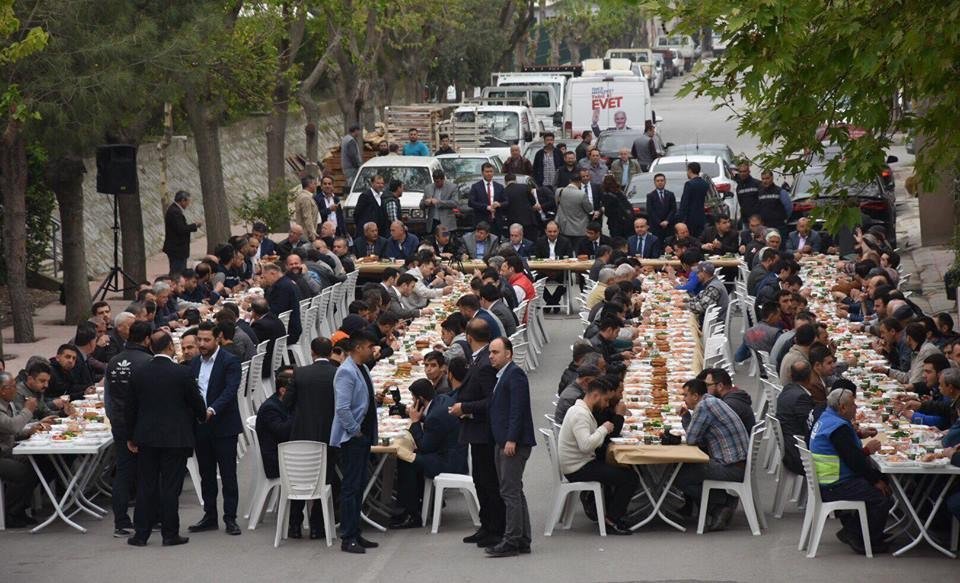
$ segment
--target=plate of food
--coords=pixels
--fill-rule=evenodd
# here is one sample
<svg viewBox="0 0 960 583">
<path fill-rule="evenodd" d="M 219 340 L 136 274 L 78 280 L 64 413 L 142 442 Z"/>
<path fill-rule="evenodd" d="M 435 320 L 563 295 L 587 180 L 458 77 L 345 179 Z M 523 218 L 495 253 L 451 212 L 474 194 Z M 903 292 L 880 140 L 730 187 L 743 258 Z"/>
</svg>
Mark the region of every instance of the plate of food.
<svg viewBox="0 0 960 583">
<path fill-rule="evenodd" d="M 641 442 L 638 438 L 630 437 L 615 437 L 611 438 L 611 442 L 615 444 L 628 445 L 637 445 Z"/>
</svg>

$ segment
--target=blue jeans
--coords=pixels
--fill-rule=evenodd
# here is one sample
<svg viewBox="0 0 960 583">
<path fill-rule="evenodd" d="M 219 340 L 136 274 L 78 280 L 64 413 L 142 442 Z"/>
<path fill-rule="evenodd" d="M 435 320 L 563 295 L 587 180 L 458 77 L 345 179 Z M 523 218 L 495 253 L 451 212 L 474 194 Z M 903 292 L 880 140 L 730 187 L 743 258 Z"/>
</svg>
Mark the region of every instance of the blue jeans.
<svg viewBox="0 0 960 583">
<path fill-rule="evenodd" d="M 749 347 L 743 341 L 740 346 L 737 350 L 734 357 L 735 362 L 738 363 L 742 362 L 746 360 L 750 357 L 751 353 Z"/>
<path fill-rule="evenodd" d="M 363 436 L 354 437 L 340 445 L 340 460 L 342 473 L 341 496 L 340 500 L 341 512 L 340 520 L 341 538 L 343 542 L 355 541 L 361 534 L 361 512 L 363 501 L 363 493 L 367 479 L 367 469 L 371 447 L 368 438 Z"/>
</svg>

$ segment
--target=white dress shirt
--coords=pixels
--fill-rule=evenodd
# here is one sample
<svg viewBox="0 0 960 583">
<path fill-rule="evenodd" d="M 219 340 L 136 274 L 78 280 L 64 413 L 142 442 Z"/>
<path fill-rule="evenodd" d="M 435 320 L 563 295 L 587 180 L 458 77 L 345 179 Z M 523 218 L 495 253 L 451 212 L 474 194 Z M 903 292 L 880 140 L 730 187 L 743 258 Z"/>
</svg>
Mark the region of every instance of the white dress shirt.
<svg viewBox="0 0 960 583">
<path fill-rule="evenodd" d="M 556 254 L 555 248 L 558 240 L 550 241 L 552 240 L 547 239 L 548 246 L 549 250 L 549 259 L 553 260 L 557 259 Z"/>
<path fill-rule="evenodd" d="M 204 358 L 201 354 L 201 364 L 197 381 L 205 403 L 207 402 L 207 397 L 208 385 L 214 364 L 219 352 L 219 346 L 209 358 Z"/>
<path fill-rule="evenodd" d="M 331 193 L 331 196 L 329 197 L 324 196 L 324 200 L 327 207 L 330 212 L 326 220 L 334 224 L 335 230 L 338 225 L 336 213 L 332 211 L 331 207 L 335 205 L 335 198 Z"/>
</svg>

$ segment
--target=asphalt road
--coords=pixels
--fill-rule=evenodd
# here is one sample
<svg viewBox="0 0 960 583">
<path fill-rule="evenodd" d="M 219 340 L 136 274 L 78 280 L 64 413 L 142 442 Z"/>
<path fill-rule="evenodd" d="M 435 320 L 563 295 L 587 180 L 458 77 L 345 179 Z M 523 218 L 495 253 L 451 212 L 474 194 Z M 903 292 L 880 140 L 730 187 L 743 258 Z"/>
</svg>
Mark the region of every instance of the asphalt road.
<svg viewBox="0 0 960 583">
<path fill-rule="evenodd" d="M 189 545 L 163 549 L 156 534 L 147 548 L 134 548 L 112 537 L 112 516 L 100 522 L 84 517 L 79 519 L 91 530 L 83 535 L 59 523 L 36 535 L 14 530 L 0 533 L 0 543 L 4 556 L 0 564 L 0 582 L 140 582 L 193 580 L 220 581 L 272 581 L 285 580 L 370 582 L 531 581 L 567 582 L 688 581 L 822 581 L 826 580 L 901 581 L 906 578 L 927 581 L 956 581 L 956 564 L 923 545 L 900 558 L 883 556 L 870 560 L 854 555 L 832 535 L 840 526 L 835 520 L 828 523 L 817 558 L 809 561 L 796 547 L 802 518 L 794 507 L 780 521 L 768 515 L 769 527 L 760 537 L 751 536 L 742 513 L 737 514 L 727 531 L 699 536 L 692 532 L 681 533 L 655 521 L 629 537 L 598 537 L 596 526 L 578 512 L 570 531 L 556 530 L 552 537 L 543 537 L 543 527 L 552 498 L 553 475 L 549 470 L 545 448 L 538 446 L 527 467 L 525 484 L 534 532 L 533 554 L 516 558 L 488 560 L 478 548 L 461 543 L 460 538 L 474 531 L 459 495 L 449 496 L 439 534 L 431 535 L 426 529 L 366 534 L 382 546 L 362 556 L 348 555 L 315 540 L 284 541 L 279 549 L 272 548 L 275 519 L 272 514 L 253 532 L 246 530 L 237 538 L 216 531 L 192 535 Z M 726 113 L 712 111 L 711 104 L 689 98 L 677 101 L 672 98 L 680 82 L 673 79 L 654 100 L 665 139 L 679 143 L 692 141 L 727 142 L 736 152 L 753 152 L 750 138 L 738 138 Z M 548 327 L 553 340 L 545 347 L 540 368 L 531 377 L 535 423 L 551 410 L 559 375 L 569 360 L 569 347 L 583 328 L 576 319 L 550 318 Z M 181 499 L 181 521 L 185 528 L 203 514 L 189 484 Z M 241 508 L 245 507 L 250 462 L 244 459 L 240 468 Z M 773 480 L 763 475 L 761 485 L 764 507 L 769 512 L 773 497 Z M 738 383 L 755 394 L 755 380 L 740 373 Z"/>
</svg>

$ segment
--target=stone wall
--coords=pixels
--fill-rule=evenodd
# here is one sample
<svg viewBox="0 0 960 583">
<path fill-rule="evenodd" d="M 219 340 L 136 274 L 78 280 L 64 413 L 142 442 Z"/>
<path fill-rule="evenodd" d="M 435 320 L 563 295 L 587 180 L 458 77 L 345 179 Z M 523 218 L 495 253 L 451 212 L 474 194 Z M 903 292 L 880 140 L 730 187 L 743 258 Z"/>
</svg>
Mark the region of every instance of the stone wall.
<svg viewBox="0 0 960 583">
<path fill-rule="evenodd" d="M 247 119 L 220 129 L 220 136 L 225 185 L 231 210 L 242 203 L 245 194 L 265 195 L 267 182 L 265 129 L 268 117 Z M 96 192 L 96 159 L 85 159 L 87 170 L 84 182 L 84 223 L 88 275 L 93 279 L 106 273 L 112 264 L 112 196 Z M 140 145 L 138 153 L 139 181 L 147 257 L 160 252 L 163 242 L 163 211 L 161 207 L 159 151 L 155 142 Z M 188 220 L 203 219 L 203 200 L 199 180 L 195 147 L 192 137 L 176 137 L 167 149 L 168 187 L 171 194 L 179 190 L 186 190 L 192 194 L 192 203 L 187 212 Z M 339 143 L 338 135 L 342 128 L 341 116 L 327 107 L 319 125 L 319 143 L 321 155 L 326 149 Z M 286 137 L 286 155 L 305 154 L 304 118 L 302 114 L 290 114 Z M 299 179 L 288 166 L 287 175 L 292 182 Z"/>
</svg>

